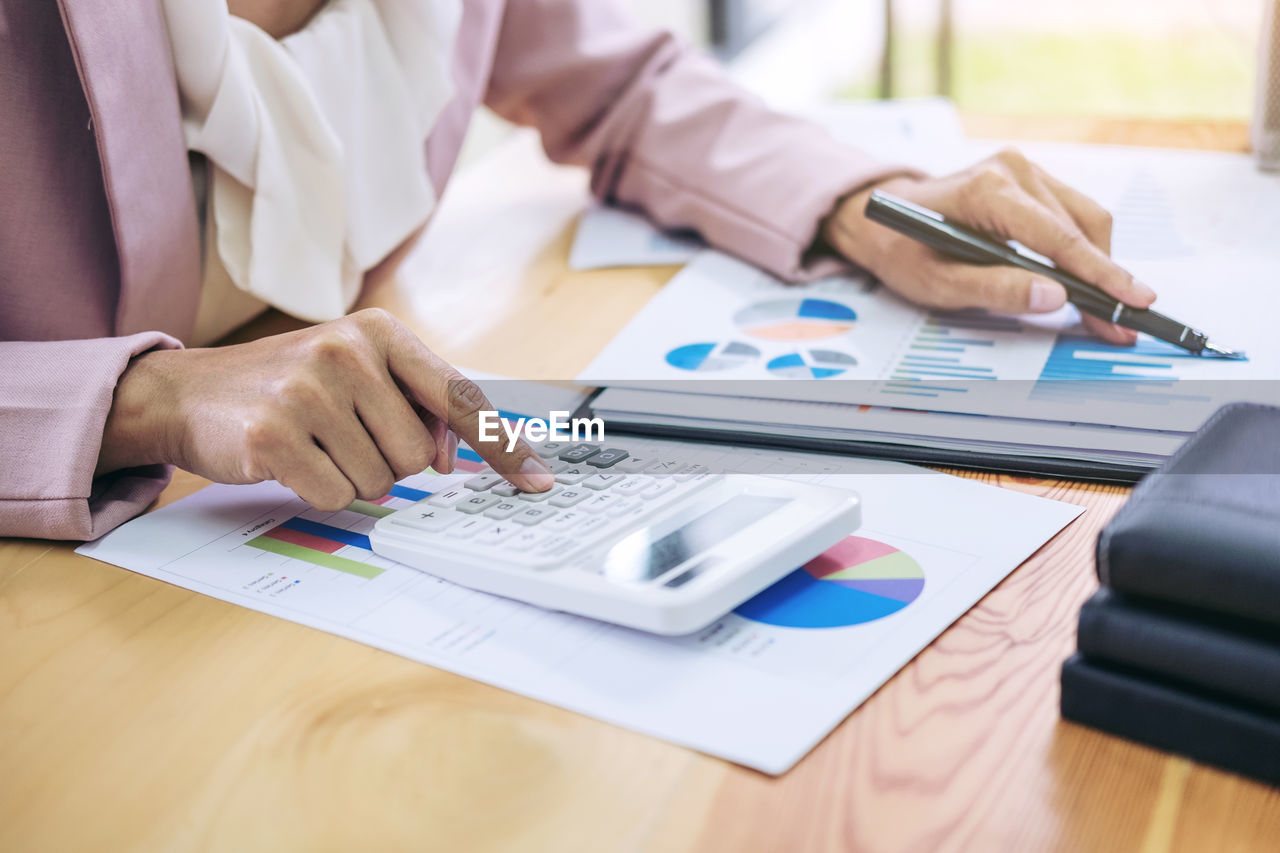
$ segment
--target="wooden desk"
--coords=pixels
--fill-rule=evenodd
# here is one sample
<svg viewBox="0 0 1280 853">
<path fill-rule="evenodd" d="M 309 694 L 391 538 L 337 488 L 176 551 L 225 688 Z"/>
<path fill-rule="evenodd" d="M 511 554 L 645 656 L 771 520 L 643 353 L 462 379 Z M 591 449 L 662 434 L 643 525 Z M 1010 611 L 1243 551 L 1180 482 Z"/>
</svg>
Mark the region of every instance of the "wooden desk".
<svg viewBox="0 0 1280 853">
<path fill-rule="evenodd" d="M 1058 666 L 1073 648 L 1077 607 L 1095 589 L 1091 552 L 1095 535 L 1126 497 L 1122 488 L 987 476 L 989 482 L 1088 506 L 1088 512 L 1037 553 L 886 685 L 789 774 L 775 779 L 310 629 L 236 607 L 75 555 L 67 545 L 8 540 L 0 553 L 0 850 L 162 849 L 429 850 L 1023 850 L 1040 849 L 1207 850 L 1280 848 L 1280 792 L 1058 721 Z M 564 266 L 573 217 L 584 196 L 583 176 L 536 162 L 524 150 L 458 179 L 434 228 L 400 266 L 381 269 L 364 301 L 397 311 L 446 357 L 474 368 L 544 377 L 569 377 L 672 274 L 672 269 L 570 274 Z M 530 225 L 491 239 L 493 199 L 523 210 Z M 199 478 L 180 474 L 161 499 L 168 503 L 203 486 Z M 249 337 L 297 325 L 279 315 L 266 317 L 240 336 Z M 583 304 L 595 307 L 570 335 L 556 333 Z"/>
</svg>

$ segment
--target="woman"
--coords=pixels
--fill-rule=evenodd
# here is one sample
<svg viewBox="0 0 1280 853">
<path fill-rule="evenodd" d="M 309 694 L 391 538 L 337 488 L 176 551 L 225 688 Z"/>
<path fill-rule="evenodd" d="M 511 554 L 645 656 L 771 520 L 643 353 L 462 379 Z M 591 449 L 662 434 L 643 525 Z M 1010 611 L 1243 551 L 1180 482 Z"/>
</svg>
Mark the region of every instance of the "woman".
<svg viewBox="0 0 1280 853">
<path fill-rule="evenodd" d="M 877 186 L 1031 247 L 1132 305 L 1146 307 L 1155 295 L 1109 260 L 1110 216 L 1011 151 L 955 175 L 937 178 L 871 160 L 804 122 L 774 113 L 727 82 L 712 63 L 666 34 L 640 31 L 606 0 L 230 0 L 167 0 L 160 5 L 0 2 L 0 306 L 0 534 L 75 539 L 94 538 L 140 511 L 163 489 L 171 464 L 223 483 L 277 479 L 323 510 L 384 494 L 395 479 L 430 465 L 449 471 L 458 438 L 474 440 L 485 397 L 388 315 L 372 311 L 347 316 L 363 273 L 431 218 L 474 109 L 482 102 L 512 121 L 537 127 L 551 158 L 588 167 L 598 197 L 641 208 L 663 226 L 696 228 L 709 242 L 791 280 L 805 280 L 853 263 L 923 305 L 1052 312 L 1066 301 L 1062 286 L 1014 269 L 977 269 L 949 262 L 862 217 L 866 195 Z M 306 330 L 221 349 L 197 349 L 271 304 L 320 323 Z M 535 453 L 471 441 L 499 471 L 525 490 L 545 490 L 553 480 Z M 1133 340 L 1130 332 L 1088 319 L 1097 333 L 1118 343 Z"/>
</svg>

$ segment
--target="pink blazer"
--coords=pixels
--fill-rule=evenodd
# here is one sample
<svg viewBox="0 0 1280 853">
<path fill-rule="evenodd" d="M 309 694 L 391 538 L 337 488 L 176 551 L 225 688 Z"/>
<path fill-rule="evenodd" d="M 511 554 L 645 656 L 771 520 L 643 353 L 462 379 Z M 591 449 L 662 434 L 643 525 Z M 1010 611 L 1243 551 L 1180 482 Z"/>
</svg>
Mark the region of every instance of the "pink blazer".
<svg viewBox="0 0 1280 853">
<path fill-rule="evenodd" d="M 132 2 L 0 0 L 0 535 L 69 539 L 93 539 L 146 508 L 169 479 L 163 465 L 93 478 L 102 432 L 116 382 L 131 358 L 154 347 L 177 347 L 192 328 L 200 283 L 197 220 L 166 33 L 158 3 Z M 712 62 L 665 34 L 636 30 L 617 6 L 605 0 L 467 0 L 454 62 L 458 93 L 425 143 L 431 180 L 443 191 L 474 109 L 482 102 L 510 120 L 538 128 L 550 158 L 590 168 L 593 192 L 603 199 L 639 207 L 664 226 L 697 228 L 710 242 L 791 280 L 825 272 L 801 259 L 821 220 L 841 195 L 895 171 L 835 142 L 819 128 L 772 112 L 728 83 Z"/>
</svg>

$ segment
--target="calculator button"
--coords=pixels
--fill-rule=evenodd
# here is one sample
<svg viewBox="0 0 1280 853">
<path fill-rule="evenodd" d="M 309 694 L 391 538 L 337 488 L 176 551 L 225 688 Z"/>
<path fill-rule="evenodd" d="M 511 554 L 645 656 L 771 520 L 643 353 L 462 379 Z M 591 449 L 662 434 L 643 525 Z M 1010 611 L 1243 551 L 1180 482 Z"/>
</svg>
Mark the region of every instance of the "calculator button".
<svg viewBox="0 0 1280 853">
<path fill-rule="evenodd" d="M 629 455 L 627 451 L 619 448 L 606 448 L 588 459 L 587 464 L 599 468 L 608 468 L 626 459 Z"/>
<path fill-rule="evenodd" d="M 432 506 L 441 507 L 450 507 L 463 498 L 470 496 L 470 492 L 459 487 L 455 487 L 440 492 L 436 492 L 427 499 L 427 503 Z"/>
<path fill-rule="evenodd" d="M 597 534 L 614 528 L 614 524 L 602 515 L 592 515 L 575 529 L 574 534 L 580 541 L 585 540 Z"/>
<path fill-rule="evenodd" d="M 658 462 L 651 467 L 646 469 L 646 473 L 657 475 L 666 475 L 673 474 L 685 467 L 686 463 L 673 460 L 664 460 Z"/>
<path fill-rule="evenodd" d="M 557 533 L 567 532 L 569 529 L 574 528 L 588 518 L 593 518 L 597 516 L 592 516 L 580 511 L 568 511 L 559 514 L 555 517 L 546 522 L 542 529 Z"/>
<path fill-rule="evenodd" d="M 394 523 L 403 525 L 414 529 L 432 532 L 442 530 L 449 526 L 466 517 L 455 512 L 450 509 L 430 508 L 403 511 L 392 516 Z"/>
<path fill-rule="evenodd" d="M 559 454 L 559 458 L 564 461 L 574 464 L 580 463 L 593 456 L 601 452 L 601 448 L 588 444 L 580 444 Z"/>
<path fill-rule="evenodd" d="M 630 456 L 630 457 L 618 463 L 615 469 L 624 473 L 640 473 L 656 463 L 657 460 L 649 456 Z"/>
<path fill-rule="evenodd" d="M 676 488 L 676 483 L 670 479 L 666 478 L 653 480 L 644 491 L 640 492 L 639 496 L 645 500 L 651 500 L 666 494 Z"/>
<path fill-rule="evenodd" d="M 563 489 L 549 499 L 550 506 L 561 507 L 570 507 L 589 497 L 592 493 L 585 490 L 579 487 L 572 487 Z"/>
<path fill-rule="evenodd" d="M 475 518 L 470 518 L 460 524 L 451 526 L 444 532 L 448 536 L 461 539 L 469 538 L 491 527 L 492 523 L 483 519 Z"/>
<path fill-rule="evenodd" d="M 499 503 L 502 502 L 502 498 L 495 495 L 487 494 L 476 494 L 471 497 L 453 504 L 454 509 L 467 514 L 476 514 L 482 512 Z"/>
<path fill-rule="evenodd" d="M 491 490 L 491 493 L 505 498 L 515 497 L 519 492 L 519 488 L 510 483 L 505 481 L 494 486 Z"/>
<path fill-rule="evenodd" d="M 519 493 L 519 499 L 523 501 L 534 502 L 538 502 L 545 501 L 558 495 L 563 487 L 558 485 L 553 485 L 551 489 L 541 492 L 523 492 Z"/>
<path fill-rule="evenodd" d="M 554 556 L 570 552 L 576 544 L 574 539 L 568 536 L 558 535 L 544 540 L 532 550 L 534 553 L 540 556 Z"/>
<path fill-rule="evenodd" d="M 614 518 L 638 512 L 643 508 L 644 504 L 638 499 L 623 499 L 618 501 L 606 509 L 606 513 L 609 517 Z"/>
<path fill-rule="evenodd" d="M 583 481 L 582 486 L 586 488 L 598 491 L 606 489 L 622 481 L 624 476 L 621 474 L 601 473 L 593 476 Z"/>
<path fill-rule="evenodd" d="M 653 478 L 645 476 L 631 476 L 616 485 L 613 489 L 614 493 L 626 496 L 637 496 L 649 487 L 655 481 Z"/>
<path fill-rule="evenodd" d="M 528 552 L 551 534 L 539 528 L 530 529 L 524 528 L 520 533 L 505 541 L 503 547 L 507 550 L 522 552 Z"/>
<path fill-rule="evenodd" d="M 509 518 L 524 509 L 524 506 L 511 499 L 507 499 L 495 504 L 484 511 L 484 516 L 490 518 L 498 520 L 503 520 Z"/>
<path fill-rule="evenodd" d="M 475 540 L 478 545 L 491 546 L 499 545 L 508 538 L 515 535 L 518 529 L 515 525 L 508 523 L 499 523 L 481 532 L 477 535 Z"/>
<path fill-rule="evenodd" d="M 557 459 L 549 459 L 544 460 L 553 474 L 557 474 L 565 470 L 570 467 L 570 463 Z"/>
<path fill-rule="evenodd" d="M 579 508 L 588 512 L 603 512 L 617 504 L 625 499 L 611 493 L 601 493 L 582 503 Z"/>
<path fill-rule="evenodd" d="M 674 476 L 677 482 L 684 482 L 688 480 L 704 476 L 709 473 L 709 469 L 705 466 L 698 464 L 690 464 L 677 471 Z"/>
<path fill-rule="evenodd" d="M 503 482 L 503 478 L 499 475 L 495 474 L 482 474 L 467 480 L 464 484 L 465 487 L 474 491 L 485 491 L 498 484 Z"/>
<path fill-rule="evenodd" d="M 555 478 L 557 482 L 566 485 L 577 485 L 589 477 L 594 476 L 596 472 L 581 465 L 574 465 L 556 474 Z"/>
<path fill-rule="evenodd" d="M 541 442 L 543 443 L 532 444 L 534 451 L 540 456 L 544 458 L 549 458 L 558 456 L 570 447 L 569 443 L 561 442 Z"/>
<path fill-rule="evenodd" d="M 512 517 L 512 521 L 522 525 L 530 526 L 541 523 L 542 521 L 555 515 L 557 510 L 547 507 L 528 507 L 518 514 Z"/>
</svg>

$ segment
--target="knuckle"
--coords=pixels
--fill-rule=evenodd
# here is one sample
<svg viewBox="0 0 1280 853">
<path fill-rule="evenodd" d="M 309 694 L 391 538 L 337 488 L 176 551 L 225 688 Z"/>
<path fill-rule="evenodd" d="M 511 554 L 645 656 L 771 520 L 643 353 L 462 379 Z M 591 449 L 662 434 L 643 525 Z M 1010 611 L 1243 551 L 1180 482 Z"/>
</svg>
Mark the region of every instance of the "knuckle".
<svg viewBox="0 0 1280 853">
<path fill-rule="evenodd" d="M 405 451 L 397 461 L 395 473 L 399 476 L 405 476 L 420 473 L 430 466 L 434 462 L 435 448 L 429 446 L 425 443 L 417 443 Z"/>
<path fill-rule="evenodd" d="M 1114 224 L 1114 218 L 1111 212 L 1099 206 L 1095 206 L 1095 209 L 1090 212 L 1089 217 L 1092 225 L 1099 233 L 1111 234 Z"/>
<path fill-rule="evenodd" d="M 296 409 L 308 409 L 322 404 L 328 400 L 329 393 L 324 384 L 309 373 L 295 373 L 276 383 L 273 396 L 288 407 Z"/>
<path fill-rule="evenodd" d="M 327 367 L 343 367 L 353 362 L 363 343 L 363 336 L 356 326 L 339 321 L 327 325 L 313 336 L 308 343 L 307 354 L 312 362 Z"/>
<path fill-rule="evenodd" d="M 311 503 L 315 508 L 324 511 L 336 512 L 349 506 L 356 498 L 355 488 L 347 484 L 333 486 L 324 490 L 323 494 L 318 495 Z"/>
<path fill-rule="evenodd" d="M 488 402 L 482 390 L 474 383 L 459 374 L 448 379 L 447 394 L 447 399 L 450 412 L 455 416 L 464 418 L 472 416 L 488 406 Z"/>
<path fill-rule="evenodd" d="M 244 442 L 251 455 L 259 458 L 277 451 L 283 447 L 285 443 L 284 431 L 277 420 L 269 416 L 259 414 L 246 419 L 242 427 Z"/>
<path fill-rule="evenodd" d="M 395 482 L 393 477 L 389 473 L 384 476 L 375 476 L 360 486 L 355 493 L 358 498 L 368 501 L 380 498 L 388 494 Z"/>
<path fill-rule="evenodd" d="M 1018 168 L 1025 168 L 1029 166 L 1029 161 L 1023 153 L 1015 147 L 1009 146 L 1001 149 L 994 157 L 994 159 L 1008 166 Z"/>
</svg>

